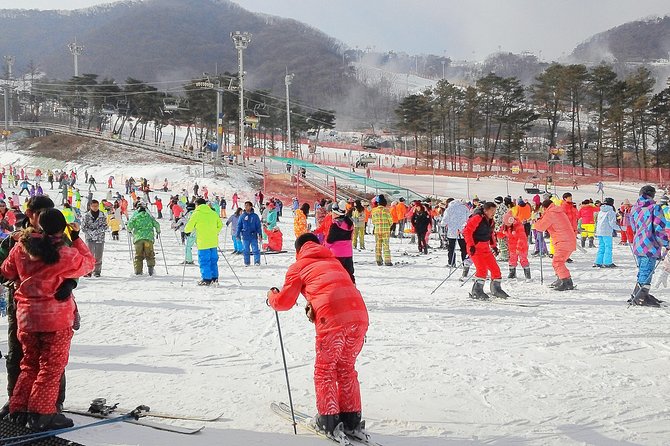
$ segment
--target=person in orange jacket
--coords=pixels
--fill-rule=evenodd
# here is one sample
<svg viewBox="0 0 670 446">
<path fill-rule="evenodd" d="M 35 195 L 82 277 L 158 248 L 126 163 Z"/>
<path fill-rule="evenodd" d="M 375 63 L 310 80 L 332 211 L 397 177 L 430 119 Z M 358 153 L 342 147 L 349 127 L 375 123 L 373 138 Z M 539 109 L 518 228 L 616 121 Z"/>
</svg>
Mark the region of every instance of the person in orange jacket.
<svg viewBox="0 0 670 446">
<path fill-rule="evenodd" d="M 578 212 L 573 200 L 572 194 L 569 192 L 563 194 L 562 199 L 561 206 L 565 212 L 576 234 L 578 225 Z"/>
<path fill-rule="evenodd" d="M 574 289 L 574 285 L 569 271 L 566 265 L 566 261 L 576 249 L 576 239 L 574 230 L 571 222 L 562 207 L 554 204 L 551 199 L 545 199 L 542 204 L 545 210 L 542 216 L 535 224 L 535 229 L 542 232 L 548 231 L 551 237 L 554 248 L 554 252 L 552 260 L 552 265 L 557 276 L 557 280 L 549 286 L 558 291 L 561 291 Z"/>
<path fill-rule="evenodd" d="M 398 203 L 396 206 L 396 213 L 398 220 L 398 238 L 404 238 L 404 233 L 407 215 L 408 209 L 407 205 L 405 203 L 405 199 L 401 197 L 398 201 Z"/>
<path fill-rule="evenodd" d="M 392 219 L 392 223 L 390 229 L 390 237 L 396 237 L 395 230 L 397 226 L 398 221 L 398 217 L 396 211 L 397 206 L 398 202 L 394 200 L 389 208 L 389 211 Z"/>
<path fill-rule="evenodd" d="M 477 207 L 468 220 L 462 233 L 467 245 L 469 255 L 476 268 L 475 278 L 470 298 L 486 300 L 490 298 L 483 290 L 488 273 L 491 273 L 491 292 L 495 297 L 506 298 L 510 296 L 501 289 L 501 272 L 494 255 L 498 253 L 494 231 L 494 222 L 493 218 L 497 207 L 494 202 L 487 202 L 481 207 Z"/>
<path fill-rule="evenodd" d="M 282 251 L 283 243 L 283 235 L 280 229 L 276 227 L 270 230 L 264 227 L 263 230 L 267 237 L 268 242 L 261 245 L 264 251 L 275 251 L 277 252 Z"/>
<path fill-rule="evenodd" d="M 296 262 L 288 268 L 282 289 L 272 288 L 267 294 L 269 305 L 277 311 L 287 311 L 295 306 L 299 294 L 303 295 L 307 301 L 306 313 L 310 321 L 314 323 L 316 332 L 316 351 L 314 379 L 318 415 L 314 419 L 315 427 L 333 437 L 345 439 L 345 434 L 364 438 L 360 386 L 355 368 L 356 359 L 362 349 L 369 322 L 367 309 L 360 293 L 352 281 L 350 275 L 329 249 L 321 245 L 317 237 L 311 233 L 300 235 L 295 242 Z"/>
</svg>

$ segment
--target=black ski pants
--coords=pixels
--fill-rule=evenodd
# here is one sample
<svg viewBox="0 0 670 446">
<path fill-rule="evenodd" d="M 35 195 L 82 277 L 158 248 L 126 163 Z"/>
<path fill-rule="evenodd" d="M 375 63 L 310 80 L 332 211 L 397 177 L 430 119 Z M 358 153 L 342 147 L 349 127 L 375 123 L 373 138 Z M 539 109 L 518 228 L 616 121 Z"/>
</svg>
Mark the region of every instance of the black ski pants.
<svg viewBox="0 0 670 446">
<path fill-rule="evenodd" d="M 461 256 L 461 260 L 464 261 L 467 256 L 466 241 L 462 238 L 447 238 L 448 256 L 448 262 L 449 266 L 456 266 L 456 262 L 455 249 L 457 243 L 458 243 L 460 251 Z"/>
</svg>

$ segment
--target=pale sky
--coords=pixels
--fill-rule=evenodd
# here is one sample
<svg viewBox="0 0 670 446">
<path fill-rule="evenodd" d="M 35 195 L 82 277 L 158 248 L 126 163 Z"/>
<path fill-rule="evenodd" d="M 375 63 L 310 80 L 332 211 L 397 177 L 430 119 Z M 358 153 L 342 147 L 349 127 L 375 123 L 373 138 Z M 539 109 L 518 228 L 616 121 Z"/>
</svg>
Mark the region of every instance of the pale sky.
<svg viewBox="0 0 670 446">
<path fill-rule="evenodd" d="M 445 55 L 454 59 L 482 59 L 487 55 L 499 50 L 515 52 L 531 51 L 543 59 L 556 59 L 571 52 L 577 44 L 594 34 L 629 21 L 652 16 L 663 16 L 670 13 L 670 1 L 666 0 L 252 0 L 232 0 L 236 3 L 251 11 L 293 18 L 310 25 L 354 48 L 424 54 Z M 24 8 L 29 9 L 73 9 L 110 2 L 99 0 L 0 0 L 0 9 Z M 190 3 L 184 0 L 185 7 Z"/>
</svg>

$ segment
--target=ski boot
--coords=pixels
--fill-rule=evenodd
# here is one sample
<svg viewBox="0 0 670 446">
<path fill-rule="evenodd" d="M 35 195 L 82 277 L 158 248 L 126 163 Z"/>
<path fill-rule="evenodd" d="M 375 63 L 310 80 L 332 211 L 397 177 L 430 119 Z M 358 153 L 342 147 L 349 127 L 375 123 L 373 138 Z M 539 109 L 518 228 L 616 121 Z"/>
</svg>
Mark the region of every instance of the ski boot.
<svg viewBox="0 0 670 446">
<path fill-rule="evenodd" d="M 509 279 L 515 279 L 516 277 L 516 267 L 511 267 L 510 265 L 509 269 L 509 273 L 507 277 Z"/>
<path fill-rule="evenodd" d="M 572 290 L 574 289 L 574 285 L 572 281 L 571 277 L 569 277 L 565 279 L 560 279 L 559 278 L 560 282 L 555 288 L 554 286 L 554 290 L 559 291 Z"/>
<path fill-rule="evenodd" d="M 551 288 L 555 288 L 562 283 L 561 279 L 557 278 L 555 281 L 548 285 Z"/>
<path fill-rule="evenodd" d="M 594 237 L 589 237 L 588 240 L 589 238 L 589 243 L 588 247 L 591 248 L 595 248 L 594 239 Z"/>
<path fill-rule="evenodd" d="M 627 302 L 632 305 L 646 306 L 659 307 L 662 302 L 649 293 L 649 285 L 640 286 L 637 282 L 635 288 L 631 297 Z"/>
<path fill-rule="evenodd" d="M 470 295 L 469 293 L 470 298 L 482 300 L 489 300 L 490 296 L 483 291 L 485 279 L 480 279 L 478 278 L 474 280 L 472 289 Z"/>
<path fill-rule="evenodd" d="M 5 419 L 6 419 L 14 424 L 24 427 L 26 426 L 28 419 L 28 413 L 24 412 L 13 412 L 15 413 L 10 413 L 7 415 Z"/>
<path fill-rule="evenodd" d="M 524 270 L 525 279 L 527 282 L 531 281 L 531 271 L 530 267 L 525 267 Z"/>
<path fill-rule="evenodd" d="M 581 238 L 581 247 L 584 248 L 585 248 L 586 242 L 586 238 Z"/>
<path fill-rule="evenodd" d="M 149 266 L 148 268 L 148 272 L 149 276 L 153 276 L 154 274 L 154 267 Z"/>
<path fill-rule="evenodd" d="M 339 415 L 318 415 L 312 419 L 312 424 L 314 428 L 325 435 L 329 438 L 342 444 L 348 444 L 352 443 L 348 440 L 344 430 L 343 423 L 339 420 Z"/>
<path fill-rule="evenodd" d="M 28 428 L 38 432 L 68 428 L 74 426 L 73 420 L 59 413 L 47 414 L 28 413 L 27 416 L 27 424 Z"/>
<path fill-rule="evenodd" d="M 501 279 L 493 279 L 495 280 L 491 280 L 490 287 L 491 294 L 495 297 L 503 299 L 508 299 L 506 298 L 510 297 L 506 292 L 502 290 L 501 285 Z"/>
<path fill-rule="evenodd" d="M 463 271 L 462 275 L 459 279 L 459 281 L 464 282 L 467 280 L 469 273 L 469 266 L 463 266 Z"/>
<path fill-rule="evenodd" d="M 369 440 L 369 436 L 365 429 L 365 421 L 362 421 L 361 416 L 361 412 L 344 412 L 339 414 L 341 420 L 343 425 L 344 433 L 348 436 L 360 441 L 365 442 Z"/>
</svg>

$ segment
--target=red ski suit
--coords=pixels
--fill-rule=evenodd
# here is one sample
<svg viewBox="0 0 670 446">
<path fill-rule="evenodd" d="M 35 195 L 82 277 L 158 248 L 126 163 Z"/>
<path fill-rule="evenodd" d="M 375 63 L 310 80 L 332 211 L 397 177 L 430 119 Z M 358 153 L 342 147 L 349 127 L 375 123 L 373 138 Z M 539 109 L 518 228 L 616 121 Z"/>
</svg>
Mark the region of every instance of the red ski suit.
<svg viewBox="0 0 670 446">
<path fill-rule="evenodd" d="M 368 325 L 368 315 L 366 306 L 360 293 L 353 283 L 348 273 L 327 247 L 311 242 L 306 242 L 296 256 L 296 262 L 289 267 L 282 290 L 269 296 L 269 303 L 275 310 L 284 311 L 292 309 L 301 293 L 311 305 L 315 315 L 316 343 L 316 355 L 314 377 L 318 413 L 322 415 L 332 415 L 344 412 L 361 412 L 360 388 L 355 367 L 355 361 L 362 348 Z"/>
<path fill-rule="evenodd" d="M 490 270 L 492 280 L 501 279 L 502 275 L 500 269 L 492 252 L 490 247 L 496 247 L 496 241 L 494 235 L 494 223 L 493 219 L 488 219 L 484 214 L 482 208 L 478 208 L 468 220 L 465 227 L 462 232 L 464 238 L 469 252 L 471 252 L 471 247 L 475 247 L 475 253 L 470 256 L 476 268 L 475 278 L 486 279 Z"/>
<path fill-rule="evenodd" d="M 570 272 L 564 263 L 576 249 L 576 236 L 571 223 L 565 212 L 561 207 L 551 204 L 545 211 L 542 216 L 535 224 L 536 231 L 548 231 L 554 246 L 554 254 L 552 260 L 552 265 L 559 279 L 565 279 L 570 278 Z"/>
<path fill-rule="evenodd" d="M 55 413 L 61 377 L 68 362 L 70 343 L 73 333 L 72 327 L 76 305 L 72 297 L 64 301 L 57 301 L 54 296 L 57 289 L 66 278 L 77 278 L 92 271 L 96 261 L 86 244 L 80 239 L 73 241 L 72 247 L 63 246 L 59 250 L 60 260 L 54 264 L 46 264 L 41 260 L 31 258 L 20 242 L 15 245 L 1 267 L 2 276 L 19 284 L 14 296 L 17 307 L 18 338 L 22 346 L 24 356 L 20 364 L 21 372 L 10 399 L 10 412 L 30 412 L 42 414 Z"/>
<path fill-rule="evenodd" d="M 517 267 L 518 262 L 523 268 L 529 267 L 528 255 L 528 240 L 522 223 L 516 218 L 513 225 L 502 225 L 500 233 L 500 237 L 506 237 L 508 241 L 509 257 L 509 267 Z"/>
</svg>

